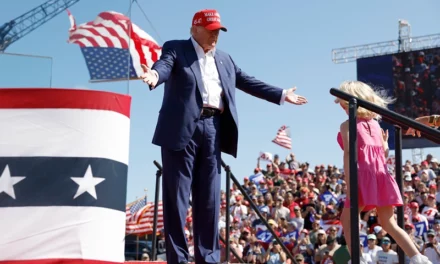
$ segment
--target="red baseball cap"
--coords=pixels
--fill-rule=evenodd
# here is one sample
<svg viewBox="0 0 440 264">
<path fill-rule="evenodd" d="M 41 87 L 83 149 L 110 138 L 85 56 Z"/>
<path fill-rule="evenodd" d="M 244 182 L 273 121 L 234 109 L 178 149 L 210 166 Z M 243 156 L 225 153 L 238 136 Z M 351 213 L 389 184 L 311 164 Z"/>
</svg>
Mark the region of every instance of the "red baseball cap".
<svg viewBox="0 0 440 264">
<path fill-rule="evenodd" d="M 197 26 L 202 26 L 207 29 L 210 30 L 216 30 L 221 29 L 221 30 L 226 32 L 228 30 L 221 23 L 220 16 L 218 12 L 216 10 L 212 9 L 204 9 L 206 10 L 201 10 L 194 14 L 192 25 Z"/>
</svg>

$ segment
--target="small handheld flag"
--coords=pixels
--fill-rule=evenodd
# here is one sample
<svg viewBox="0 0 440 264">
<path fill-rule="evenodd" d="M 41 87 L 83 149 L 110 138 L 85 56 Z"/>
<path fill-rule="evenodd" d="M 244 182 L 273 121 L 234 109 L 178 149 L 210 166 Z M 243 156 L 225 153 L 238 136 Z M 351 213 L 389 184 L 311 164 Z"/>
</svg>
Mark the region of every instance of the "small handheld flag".
<svg viewBox="0 0 440 264">
<path fill-rule="evenodd" d="M 275 139 L 272 140 L 272 142 L 282 147 L 289 149 L 291 149 L 291 145 L 290 130 L 288 126 L 283 125 L 278 131 L 276 136 Z"/>
</svg>

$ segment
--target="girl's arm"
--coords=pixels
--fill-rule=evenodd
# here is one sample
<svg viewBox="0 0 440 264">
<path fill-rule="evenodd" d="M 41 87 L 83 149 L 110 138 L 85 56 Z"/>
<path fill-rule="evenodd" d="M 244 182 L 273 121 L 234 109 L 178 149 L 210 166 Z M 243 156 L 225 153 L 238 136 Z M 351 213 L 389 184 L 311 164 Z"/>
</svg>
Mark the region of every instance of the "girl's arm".
<svg viewBox="0 0 440 264">
<path fill-rule="evenodd" d="M 346 198 L 349 199 L 350 191 L 350 187 L 349 189 L 350 184 L 349 165 L 349 137 L 349 121 L 347 120 L 340 125 L 340 131 L 343 143 L 344 148 L 343 161 L 344 174 L 346 183 L 348 188 L 347 189 Z"/>
</svg>

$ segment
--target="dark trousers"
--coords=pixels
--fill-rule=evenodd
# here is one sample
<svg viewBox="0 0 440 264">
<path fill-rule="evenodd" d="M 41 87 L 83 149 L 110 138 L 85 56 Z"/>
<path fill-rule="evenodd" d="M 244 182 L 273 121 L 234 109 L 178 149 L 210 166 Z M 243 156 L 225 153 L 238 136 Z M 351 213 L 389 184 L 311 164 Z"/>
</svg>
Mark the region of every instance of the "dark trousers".
<svg viewBox="0 0 440 264">
<path fill-rule="evenodd" d="M 195 263 L 220 263 L 220 254 L 218 224 L 220 207 L 221 167 L 220 134 L 220 116 L 215 116 L 208 118 L 202 118 L 198 121 L 196 130 L 191 140 L 184 150 L 174 151 L 162 148 L 163 176 L 163 189 L 162 193 L 163 199 L 164 226 L 166 238 L 166 247 L 167 263 L 176 264 L 183 261 L 188 261 L 188 247 L 186 241 L 184 229 L 189 203 L 190 194 L 192 194 L 192 212 L 194 240 Z"/>
</svg>

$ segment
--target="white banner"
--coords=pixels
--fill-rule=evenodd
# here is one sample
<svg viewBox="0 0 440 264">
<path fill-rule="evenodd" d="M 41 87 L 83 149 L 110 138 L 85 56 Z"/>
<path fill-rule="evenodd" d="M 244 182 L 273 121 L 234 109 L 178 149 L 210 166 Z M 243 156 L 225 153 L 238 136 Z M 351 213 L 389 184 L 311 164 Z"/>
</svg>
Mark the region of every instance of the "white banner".
<svg viewBox="0 0 440 264">
<path fill-rule="evenodd" d="M 263 160 L 271 162 L 273 161 L 273 155 L 271 153 L 267 152 L 260 152 L 259 157 L 260 160 Z"/>
</svg>

